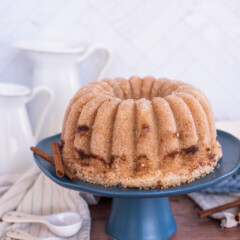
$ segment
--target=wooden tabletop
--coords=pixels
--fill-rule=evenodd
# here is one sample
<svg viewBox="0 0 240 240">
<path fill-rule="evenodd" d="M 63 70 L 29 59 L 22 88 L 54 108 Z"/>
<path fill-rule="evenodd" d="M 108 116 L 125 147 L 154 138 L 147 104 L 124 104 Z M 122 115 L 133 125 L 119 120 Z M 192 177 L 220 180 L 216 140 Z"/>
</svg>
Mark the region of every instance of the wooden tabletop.
<svg viewBox="0 0 240 240">
<path fill-rule="evenodd" d="M 194 239 L 205 240 L 221 240 L 225 239 L 232 240 L 240 240 L 240 226 L 229 229 L 221 229 L 219 221 L 213 219 L 207 218 L 200 219 L 197 214 L 199 207 L 190 199 L 184 195 L 183 196 L 171 197 L 170 201 L 174 216 L 177 223 L 177 232 L 169 239 L 174 240 L 190 240 Z M 91 228 L 91 240 L 109 240 L 113 239 L 105 233 L 105 226 L 110 209 L 111 203 L 111 199 L 107 198 L 102 198 L 98 204 L 90 206 L 90 209 L 92 221 Z"/>
</svg>

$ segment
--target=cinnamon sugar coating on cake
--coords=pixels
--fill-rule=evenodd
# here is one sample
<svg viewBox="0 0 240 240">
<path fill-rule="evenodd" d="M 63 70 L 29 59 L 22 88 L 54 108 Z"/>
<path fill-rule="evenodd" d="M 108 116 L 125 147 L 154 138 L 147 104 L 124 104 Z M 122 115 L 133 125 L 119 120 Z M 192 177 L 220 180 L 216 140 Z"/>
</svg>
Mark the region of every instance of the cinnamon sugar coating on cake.
<svg viewBox="0 0 240 240">
<path fill-rule="evenodd" d="M 136 187 L 140 188 L 177 186 L 183 183 L 190 182 L 213 171 L 222 155 L 222 150 L 217 138 L 214 118 L 210 103 L 203 92 L 189 84 L 179 81 L 172 81 L 166 78 L 156 79 L 150 76 L 143 78 L 135 76 L 128 80 L 123 78 L 109 79 L 92 83 L 80 89 L 71 100 L 65 114 L 61 138 L 62 142 L 62 156 L 64 163 L 70 171 L 76 172 L 79 179 L 93 183 L 109 186 L 118 185 L 124 187 Z"/>
</svg>

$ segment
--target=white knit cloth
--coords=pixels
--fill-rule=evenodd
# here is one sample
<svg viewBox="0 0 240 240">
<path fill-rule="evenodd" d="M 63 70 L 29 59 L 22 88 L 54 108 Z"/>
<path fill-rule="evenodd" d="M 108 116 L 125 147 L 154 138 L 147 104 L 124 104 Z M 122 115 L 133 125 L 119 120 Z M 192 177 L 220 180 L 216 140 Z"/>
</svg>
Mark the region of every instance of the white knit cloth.
<svg viewBox="0 0 240 240">
<path fill-rule="evenodd" d="M 194 192 L 187 195 L 191 198 L 204 210 L 228 203 L 236 200 L 240 198 L 240 193 L 220 193 L 216 194 L 199 192 Z M 236 212 L 237 213 L 240 209 L 236 207 L 218 213 L 212 214 L 211 217 L 217 219 L 221 220 L 221 226 L 226 228 L 230 228 L 238 225 L 238 223 L 235 219 Z M 226 131 L 239 138 L 240 138 L 240 122 L 217 122 L 216 124 L 217 128 Z"/>
<path fill-rule="evenodd" d="M 64 188 L 56 184 L 42 173 L 37 166 L 34 166 L 20 177 L 16 176 L 4 176 L 0 177 L 0 218 L 5 213 L 11 210 L 15 210 L 30 214 L 45 215 L 67 211 L 71 211 L 79 213 L 83 219 L 83 225 L 79 232 L 74 236 L 67 239 L 82 240 L 90 239 L 90 229 L 91 221 L 87 203 L 92 204 L 97 204 L 97 199 L 91 194 L 82 193 Z M 47 237 L 54 236 L 44 225 L 35 223 L 33 224 L 11 224 L 3 222 L 0 222 L 0 239 L 4 236 L 5 232 L 13 228 L 22 228 L 31 234 L 40 237 Z"/>
</svg>

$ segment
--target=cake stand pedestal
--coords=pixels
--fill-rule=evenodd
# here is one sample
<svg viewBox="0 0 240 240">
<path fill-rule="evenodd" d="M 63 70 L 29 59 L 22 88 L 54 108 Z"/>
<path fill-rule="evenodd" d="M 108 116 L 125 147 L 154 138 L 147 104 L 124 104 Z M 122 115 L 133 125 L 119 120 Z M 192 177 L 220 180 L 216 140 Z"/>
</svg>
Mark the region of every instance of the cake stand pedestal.
<svg viewBox="0 0 240 240">
<path fill-rule="evenodd" d="M 125 189 L 118 187 L 105 187 L 100 185 L 84 182 L 80 180 L 73 182 L 66 177 L 60 178 L 56 177 L 55 169 L 52 165 L 40 157 L 34 154 L 35 161 L 39 167 L 48 177 L 61 186 L 78 191 L 88 192 L 97 195 L 109 197 L 113 198 L 111 209 L 107 223 L 106 228 L 107 233 L 114 238 L 120 240 L 160 240 L 167 239 L 175 233 L 177 227 L 171 209 L 168 198 L 170 196 L 180 195 L 200 190 L 210 186 L 224 179 L 237 171 L 240 166 L 240 141 L 232 135 L 222 131 L 218 131 L 218 138 L 223 150 L 223 158 L 219 161 L 220 167 L 216 168 L 214 172 L 187 184 L 183 184 L 177 187 L 172 187 L 165 189 L 156 188 L 148 189 L 141 189 L 133 188 Z M 40 141 L 37 146 L 45 152 L 51 155 L 51 150 L 50 146 L 52 141 L 60 142 L 60 134 Z"/>
<path fill-rule="evenodd" d="M 168 197 L 163 197 L 161 198 L 113 198 L 111 210 L 106 227 L 106 230 L 109 235 L 116 239 L 134 239 L 164 239 L 168 238 L 174 234 L 176 230 L 177 226 L 172 213 Z"/>
</svg>

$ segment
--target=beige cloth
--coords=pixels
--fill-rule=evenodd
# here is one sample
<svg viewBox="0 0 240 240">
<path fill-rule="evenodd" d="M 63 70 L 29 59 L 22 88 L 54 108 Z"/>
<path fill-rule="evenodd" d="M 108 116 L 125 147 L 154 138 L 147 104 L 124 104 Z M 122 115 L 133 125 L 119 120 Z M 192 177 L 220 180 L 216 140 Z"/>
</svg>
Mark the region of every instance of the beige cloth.
<svg viewBox="0 0 240 240">
<path fill-rule="evenodd" d="M 74 236 L 67 239 L 86 240 L 90 239 L 90 232 L 91 220 L 87 203 L 90 204 L 96 204 L 98 199 L 97 199 L 91 194 L 82 193 L 64 188 L 56 184 L 42 173 L 41 174 L 39 168 L 35 165 L 20 177 L 18 176 L 4 176 L 0 177 L 0 217 L 5 213 L 11 210 L 15 210 L 31 214 L 44 215 L 67 211 L 71 211 L 79 213 L 83 219 L 83 225 L 79 232 Z M 13 228 L 22 228 L 31 234 L 40 237 L 47 237 L 54 236 L 43 224 L 11 224 L 3 222 L 0 222 L 0 238 L 3 237 L 6 231 Z"/>
</svg>

